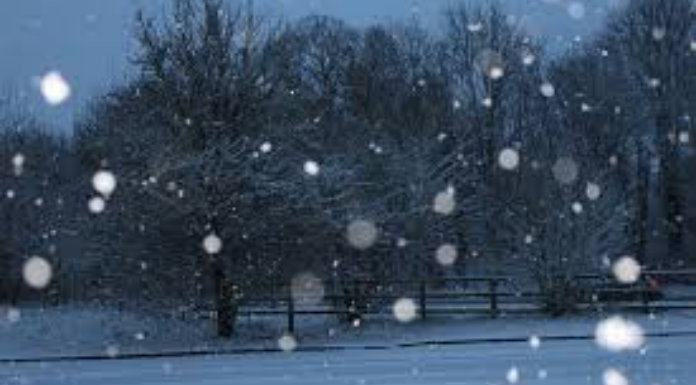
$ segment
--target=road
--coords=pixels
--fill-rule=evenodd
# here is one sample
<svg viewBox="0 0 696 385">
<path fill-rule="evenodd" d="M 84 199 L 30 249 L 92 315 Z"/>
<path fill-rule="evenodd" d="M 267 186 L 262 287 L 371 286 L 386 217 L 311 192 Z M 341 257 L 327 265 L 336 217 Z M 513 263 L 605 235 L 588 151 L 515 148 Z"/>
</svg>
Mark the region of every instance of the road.
<svg viewBox="0 0 696 385">
<path fill-rule="evenodd" d="M 239 355 L 145 359 L 0 364 L 0 385 L 49 385 L 69 384 L 78 385 L 160 385 L 164 384 L 193 385 L 266 385 L 270 384 L 303 385 L 349 384 L 364 385 L 412 384 L 503 385 L 515 380 L 514 376 L 507 377 L 513 367 L 518 369 L 519 377 L 518 384 L 582 385 L 603 383 L 603 373 L 608 368 L 616 368 L 624 373 L 632 385 L 679 384 L 692 385 L 696 376 L 696 367 L 692 357 L 696 349 L 696 337 L 652 337 L 643 351 L 619 354 L 601 351 L 591 340 L 569 341 L 543 341 L 537 350 L 526 343 L 505 343 L 452 346 L 427 346 L 381 350 L 352 350 L 321 352 L 267 353 Z"/>
</svg>

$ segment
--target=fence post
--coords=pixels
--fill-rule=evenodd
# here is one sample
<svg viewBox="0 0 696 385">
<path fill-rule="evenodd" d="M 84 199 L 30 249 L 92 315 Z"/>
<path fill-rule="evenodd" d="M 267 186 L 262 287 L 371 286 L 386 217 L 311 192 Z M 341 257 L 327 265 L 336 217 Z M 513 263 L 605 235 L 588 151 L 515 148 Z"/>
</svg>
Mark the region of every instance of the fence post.
<svg viewBox="0 0 696 385">
<path fill-rule="evenodd" d="M 294 305 L 294 301 L 291 293 L 288 293 L 287 300 L 287 332 L 291 334 L 294 334 L 295 330 L 295 320 L 294 316 L 295 314 Z"/>
<path fill-rule="evenodd" d="M 426 302 L 426 281 L 421 281 L 420 284 L 420 307 L 421 319 L 425 320 L 427 315 Z"/>
<path fill-rule="evenodd" d="M 489 282 L 490 308 L 490 312 L 491 318 L 496 318 L 498 314 L 498 306 L 497 289 L 498 283 L 496 279 L 491 279 L 487 282 Z"/>
</svg>

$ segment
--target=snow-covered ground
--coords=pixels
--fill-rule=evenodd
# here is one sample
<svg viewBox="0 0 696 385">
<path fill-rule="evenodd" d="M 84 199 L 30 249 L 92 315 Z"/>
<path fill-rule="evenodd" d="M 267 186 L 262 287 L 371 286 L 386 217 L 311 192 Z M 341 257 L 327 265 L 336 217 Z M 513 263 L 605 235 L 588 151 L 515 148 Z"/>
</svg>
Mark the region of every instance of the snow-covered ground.
<svg viewBox="0 0 696 385">
<path fill-rule="evenodd" d="M 285 331 L 284 317 L 241 317 L 239 323 L 239 336 L 229 340 L 221 340 L 215 337 L 213 323 L 210 319 L 167 319 L 130 312 L 99 308 L 58 307 L 42 309 L 23 309 L 18 312 L 0 311 L 0 360 L 61 357 L 172 353 L 185 352 L 251 350 L 278 350 L 278 340 Z M 339 322 L 333 318 L 298 316 L 296 330 L 300 349 L 310 350 L 323 347 L 392 346 L 447 341 L 524 340 L 533 335 L 544 337 L 592 337 L 597 323 L 610 314 L 600 315 L 595 314 L 557 319 L 550 319 L 543 316 L 505 316 L 495 319 L 480 316 L 442 317 L 431 317 L 427 320 L 403 324 L 388 316 L 380 318 L 369 318 L 358 328 Z M 696 310 L 660 312 L 652 315 L 636 313 L 627 316 L 640 323 L 647 334 L 696 332 Z"/>
<path fill-rule="evenodd" d="M 442 346 L 434 345 L 409 348 L 397 347 L 381 350 L 352 349 L 337 351 L 247 354 L 175 358 L 0 364 L 0 384 L 41 385 L 78 384 L 123 385 L 147 385 L 170 384 L 186 385 L 273 384 L 382 384 L 419 384 L 500 385 L 509 383 L 571 385 L 604 384 L 603 373 L 622 373 L 632 385 L 678 384 L 693 385 L 696 372 L 692 357 L 696 347 L 696 337 L 649 337 L 645 350 L 619 354 L 602 351 L 590 340 L 558 341 L 543 341 L 536 350 L 525 342 Z M 609 385 L 625 383 L 615 382 Z"/>
</svg>

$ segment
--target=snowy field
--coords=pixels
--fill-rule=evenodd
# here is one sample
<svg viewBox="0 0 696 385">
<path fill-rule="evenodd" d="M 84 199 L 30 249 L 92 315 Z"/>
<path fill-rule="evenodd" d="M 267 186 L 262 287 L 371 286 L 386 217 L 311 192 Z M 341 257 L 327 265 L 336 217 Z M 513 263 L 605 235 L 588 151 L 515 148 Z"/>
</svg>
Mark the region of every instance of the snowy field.
<svg viewBox="0 0 696 385">
<path fill-rule="evenodd" d="M 0 384 L 55 385 L 61 384 L 140 385 L 175 384 L 183 385 L 244 384 L 359 384 L 455 384 L 487 385 L 516 383 L 572 385 L 603 384 L 605 370 L 619 370 L 632 385 L 681 384 L 693 384 L 696 373 L 692 357 L 696 347 L 696 337 L 655 337 L 649 339 L 644 351 L 614 354 L 598 349 L 592 341 L 545 341 L 535 350 L 527 342 L 442 346 L 437 345 L 379 350 L 352 349 L 340 351 L 247 354 L 181 358 L 4 364 L 0 368 Z"/>
<path fill-rule="evenodd" d="M 243 319 L 241 325 L 246 337 L 223 341 L 215 338 L 209 320 L 198 321 L 165 320 L 112 310 L 68 308 L 26 309 L 0 323 L 0 385 L 67 384 L 181 384 L 478 384 L 573 384 L 640 385 L 693 384 L 696 368 L 689 362 L 696 347 L 696 311 L 674 311 L 649 315 L 637 313 L 623 315 L 641 326 L 647 337 L 642 347 L 615 354 L 600 348 L 595 341 L 596 324 L 611 314 L 558 319 L 512 316 L 492 320 L 485 318 L 436 318 L 423 322 L 400 324 L 393 319 L 367 320 L 359 329 L 326 320 L 326 324 L 301 318 L 298 327 L 298 351 L 280 352 L 277 339 L 282 335 L 282 322 Z M 621 372 L 629 382 L 606 382 L 603 375 Z M 68 356 L 91 356 L 88 360 L 62 359 Z M 150 357 L 131 358 L 131 354 L 154 355 Z M 196 355 L 179 356 L 188 351 Z"/>
<path fill-rule="evenodd" d="M 216 339 L 213 321 L 209 319 L 183 319 L 155 317 L 138 313 L 93 307 L 56 307 L 42 309 L 0 310 L 0 360 L 90 356 L 175 354 L 183 352 L 238 351 L 265 351 L 278 349 L 278 341 L 285 331 L 285 317 L 240 317 L 238 324 L 238 336 L 229 340 Z M 399 323 L 392 317 L 369 317 L 357 328 L 332 318 L 299 316 L 296 321 L 296 331 L 300 349 L 409 345 L 427 342 L 457 341 L 525 340 L 534 335 L 546 337 L 593 337 L 597 323 L 613 313 L 599 314 L 588 314 L 560 319 L 550 319 L 542 315 L 511 315 L 493 319 L 483 316 L 466 316 L 430 317 L 424 322 Z M 636 312 L 629 315 L 648 334 L 684 333 L 696 332 L 696 310 L 661 312 L 651 315 Z"/>
</svg>

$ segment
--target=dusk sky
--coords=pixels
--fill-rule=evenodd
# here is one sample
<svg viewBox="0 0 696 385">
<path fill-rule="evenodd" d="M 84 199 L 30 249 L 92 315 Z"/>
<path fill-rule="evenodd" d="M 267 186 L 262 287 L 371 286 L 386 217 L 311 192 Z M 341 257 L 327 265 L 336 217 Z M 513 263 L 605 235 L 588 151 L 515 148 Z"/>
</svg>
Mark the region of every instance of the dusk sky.
<svg viewBox="0 0 696 385">
<path fill-rule="evenodd" d="M 113 84 L 123 81 L 129 74 L 128 58 L 134 51 L 131 30 L 136 9 L 144 6 L 153 14 L 160 13 L 171 0 L 112 0 L 106 1 L 84 0 L 5 0 L 0 2 L 0 93 L 19 95 L 36 114 L 65 132 L 69 132 L 75 114 L 82 109 L 89 97 L 105 91 Z M 257 8 L 273 17 L 292 19 L 312 13 L 328 14 L 340 17 L 355 25 L 365 25 L 380 21 L 395 21 L 415 15 L 431 28 L 436 28 L 442 10 L 455 1 L 447 0 L 256 0 Z M 533 34 L 542 35 L 544 39 L 559 47 L 576 36 L 585 36 L 597 29 L 609 9 L 621 0 L 502 0 L 506 9 Z M 72 95 L 68 102 L 56 107 L 50 107 L 41 100 L 36 79 L 49 71 L 59 71 L 71 85 Z"/>
</svg>

